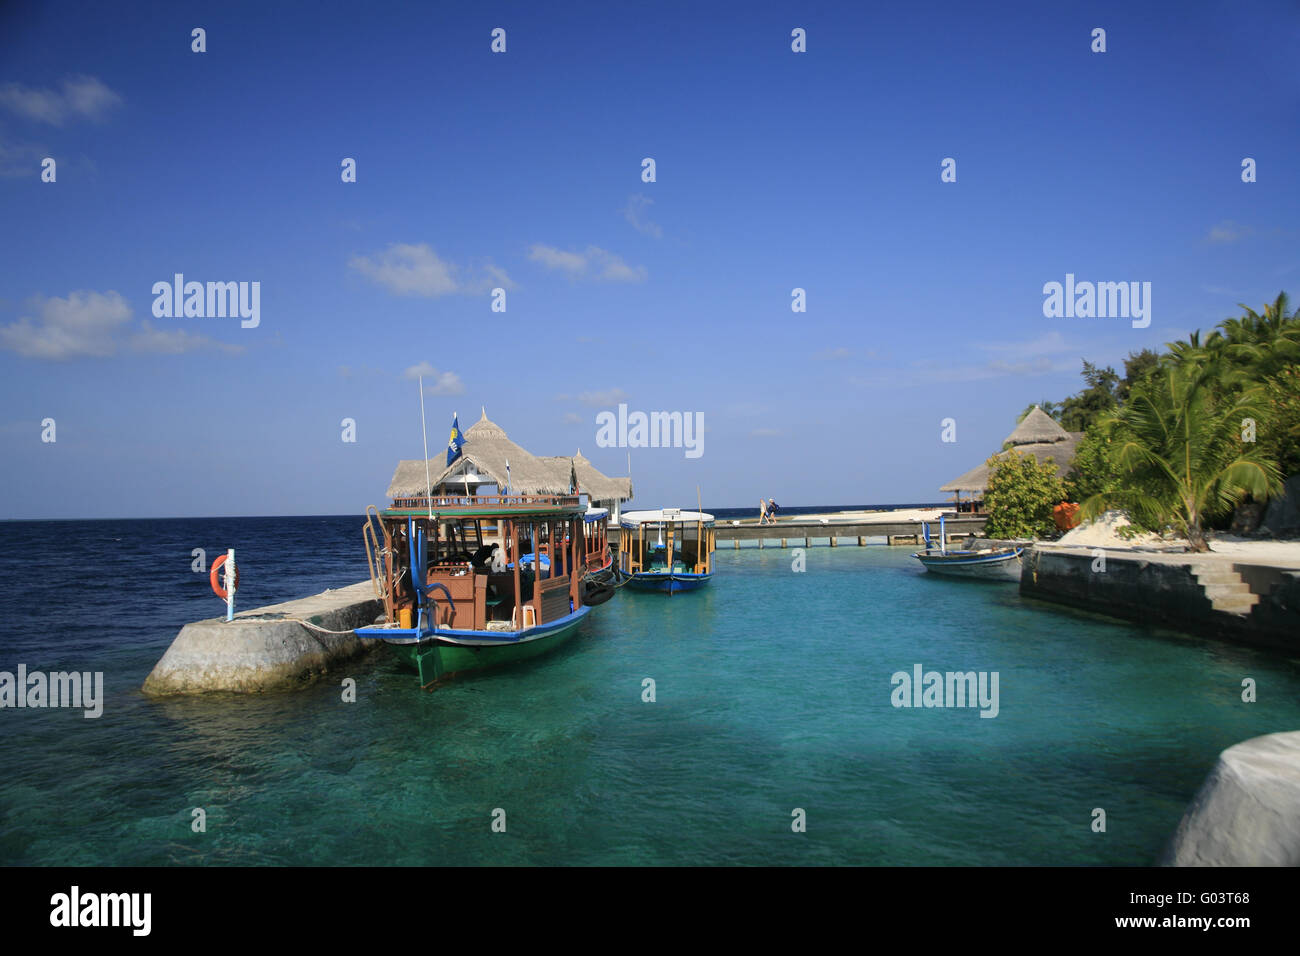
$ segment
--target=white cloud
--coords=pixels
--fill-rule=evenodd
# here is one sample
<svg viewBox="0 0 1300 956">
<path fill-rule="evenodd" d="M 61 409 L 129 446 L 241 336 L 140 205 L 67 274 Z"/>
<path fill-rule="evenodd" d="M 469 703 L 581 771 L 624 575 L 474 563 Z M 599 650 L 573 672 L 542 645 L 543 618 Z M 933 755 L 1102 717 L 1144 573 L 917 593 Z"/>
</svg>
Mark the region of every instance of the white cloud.
<svg viewBox="0 0 1300 956">
<path fill-rule="evenodd" d="M 113 108 L 121 104 L 122 98 L 97 78 L 86 76 L 71 76 L 62 80 L 62 90 L 29 88 L 16 83 L 0 85 L 0 106 L 34 120 L 61 127 L 67 118 L 84 118 L 101 123 Z"/>
<path fill-rule="evenodd" d="M 0 177 L 10 178 L 29 177 L 37 178 L 40 174 L 42 160 L 50 155 L 50 151 L 40 146 L 32 144 L 7 144 L 0 142 Z"/>
<path fill-rule="evenodd" d="M 583 418 L 575 413 L 569 412 L 563 416 L 563 424 L 580 424 L 585 421 Z"/>
<path fill-rule="evenodd" d="M 567 252 L 552 247 L 534 243 L 528 256 L 531 260 L 540 262 L 548 268 L 566 271 L 576 276 L 585 271 L 588 264 L 586 257 L 579 253 Z"/>
<path fill-rule="evenodd" d="M 989 343 L 979 343 L 979 348 L 998 356 L 1004 361 L 1020 358 L 1032 358 L 1085 351 L 1079 346 L 1069 343 L 1059 331 L 1054 330 L 1032 339 L 1019 342 Z"/>
<path fill-rule="evenodd" d="M 852 353 L 849 349 L 842 347 L 837 347 L 814 354 L 814 358 L 820 360 L 830 360 L 845 359 L 851 357 Z"/>
<path fill-rule="evenodd" d="M 145 320 L 141 323 L 140 330 L 132 335 L 129 344 L 133 351 L 160 354 L 179 354 L 210 349 L 224 352 L 228 354 L 238 354 L 246 350 L 241 346 L 222 343 L 200 334 L 190 332 L 183 329 L 169 330 L 157 329 L 149 321 Z"/>
<path fill-rule="evenodd" d="M 488 262 L 483 268 L 485 275 L 470 284 L 474 287 L 466 291 L 480 292 L 486 291 L 493 286 L 497 286 L 507 289 L 513 289 L 516 285 L 509 277 L 505 270 Z"/>
<path fill-rule="evenodd" d="M 496 286 L 513 289 L 514 284 L 503 269 L 489 262 L 480 267 L 478 275 L 461 278 L 462 268 L 440 258 L 428 244 L 408 244 L 394 243 L 381 253 L 371 256 L 354 256 L 348 265 L 394 294 L 432 298 L 450 294 L 477 294 Z"/>
<path fill-rule="evenodd" d="M 420 378 L 433 380 L 433 384 L 424 385 L 424 393 L 431 395 L 456 395 L 465 393 L 465 386 L 457 374 L 451 371 L 440 372 L 426 360 L 404 370 L 403 377 L 408 380 L 416 380 Z"/>
<path fill-rule="evenodd" d="M 246 351 L 243 346 L 224 343 L 188 330 L 158 328 L 146 319 L 133 329 L 128 327 L 133 310 L 117 291 L 99 292 L 73 291 L 66 297 L 36 298 L 31 301 L 38 315 L 20 317 L 18 321 L 0 328 L 0 347 L 28 358 L 61 361 L 84 357 L 110 357 L 123 350 L 139 353 L 175 355 L 204 350 L 238 354 Z"/>
<path fill-rule="evenodd" d="M 649 206 L 653 205 L 654 200 L 642 194 L 637 193 L 630 196 L 623 212 L 625 219 L 638 231 L 657 239 L 662 238 L 663 232 L 661 226 L 643 217 Z"/>
<path fill-rule="evenodd" d="M 447 371 L 438 375 L 435 384 L 425 387 L 425 393 L 432 395 L 457 395 L 462 394 L 467 390 L 457 374 L 451 371 Z"/>
<path fill-rule="evenodd" d="M 619 257 L 611 255 L 604 263 L 599 276 L 603 280 L 626 282 L 641 282 L 646 278 L 647 272 L 644 266 L 630 267 Z"/>
<path fill-rule="evenodd" d="M 914 367 L 919 370 L 916 376 L 904 376 L 901 384 L 923 384 L 927 382 L 967 382 L 1012 377 L 1028 377 L 1076 371 L 1079 364 L 1077 359 L 1054 361 L 1045 355 L 1034 358 L 1014 360 L 997 359 L 982 365 L 957 366 L 930 362 L 914 363 Z"/>
<path fill-rule="evenodd" d="M 39 313 L 36 318 L 22 316 L 17 322 L 0 328 L 0 348 L 8 349 L 26 357 L 58 361 L 81 357 L 103 357 L 112 355 L 116 350 L 115 334 L 131 317 L 131 308 L 118 292 L 73 291 L 67 298 L 39 298 L 34 301 Z"/>
<path fill-rule="evenodd" d="M 1016 377 L 1034 377 L 1078 371 L 1080 354 L 1085 350 L 1069 342 L 1056 330 L 1033 339 L 1020 342 L 979 344 L 979 348 L 990 355 L 980 364 L 957 364 L 925 359 L 912 362 L 913 375 L 850 376 L 847 381 L 854 386 L 870 388 L 885 387 L 907 387 L 943 382 L 960 383 Z"/>
<path fill-rule="evenodd" d="M 377 257 L 356 256 L 348 264 L 394 294 L 435 297 L 456 292 L 456 285 L 450 264 L 445 262 L 427 245 L 394 244 Z"/>
<path fill-rule="evenodd" d="M 1228 220 L 1224 220 L 1212 227 L 1205 238 L 1205 242 L 1216 243 L 1230 243 L 1238 241 L 1253 234 L 1253 229 Z"/>
<path fill-rule="evenodd" d="M 609 281 L 632 282 L 644 281 L 649 273 L 644 266 L 631 267 L 618 255 L 595 246 L 588 246 L 584 252 L 575 252 L 535 243 L 528 252 L 530 260 L 539 262 L 549 269 L 563 271 L 572 279 L 587 278 Z"/>
<path fill-rule="evenodd" d="M 604 391 L 584 392 L 577 396 L 577 400 L 584 405 L 591 407 L 605 407 L 618 404 L 627 399 L 627 393 L 620 388 L 612 388 Z"/>
<path fill-rule="evenodd" d="M 422 377 L 432 377 L 437 374 L 436 369 L 427 361 L 421 361 L 421 362 L 406 369 L 403 374 L 404 378 L 411 380 L 415 380 Z"/>
</svg>

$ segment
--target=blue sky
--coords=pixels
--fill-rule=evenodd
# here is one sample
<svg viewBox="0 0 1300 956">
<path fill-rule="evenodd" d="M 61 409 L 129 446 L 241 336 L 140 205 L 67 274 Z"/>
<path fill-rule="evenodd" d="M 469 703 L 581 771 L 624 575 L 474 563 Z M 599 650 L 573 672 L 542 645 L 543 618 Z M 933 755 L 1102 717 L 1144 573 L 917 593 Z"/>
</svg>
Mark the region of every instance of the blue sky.
<svg viewBox="0 0 1300 956">
<path fill-rule="evenodd" d="M 630 451 L 637 506 L 708 505 L 941 501 L 938 487 L 995 451 L 1025 404 L 1077 391 L 1081 358 L 1118 366 L 1127 352 L 1168 342 L 1300 287 L 1297 82 L 1291 64 L 1300 22 L 1294 3 L 971 5 L 564 3 L 357 5 L 6 4 L 0 15 L 0 438 L 0 518 L 343 513 L 380 503 L 397 459 L 420 457 L 418 388 L 405 372 L 425 362 L 431 445 L 441 447 L 454 410 L 468 427 L 481 409 L 535 454 L 583 453 L 609 474 L 626 473 L 627 450 L 596 448 L 596 415 L 624 400 L 632 410 L 702 412 L 707 430 L 701 458 L 671 448 Z M 1138 330 L 1125 318 L 1044 318 L 1042 285 L 1070 274 L 1091 281 L 1151 281 L 1152 325 Z M 261 282 L 261 320 L 154 317 L 152 286 L 180 271 L 188 280 Z M 507 312 L 490 312 L 490 288 L 507 288 Z M 357 159 L 357 183 L 340 182 L 342 158 Z M 1258 182 L 1241 182 L 1242 158 L 1257 160 Z M 957 160 L 957 182 L 939 181 L 943 158 Z M 206 29 L 207 53 L 191 52 L 192 28 Z M 793 28 L 807 30 L 807 53 L 791 52 Z M 1106 53 L 1090 51 L 1092 28 L 1106 29 Z M 790 311 L 793 288 L 806 289 L 807 313 Z M 506 53 L 489 51 L 494 27 L 506 29 Z M 40 181 L 45 156 L 57 160 L 57 182 Z M 641 181 L 642 158 L 655 158 L 657 182 Z M 957 420 L 957 442 L 939 440 L 946 417 Z M 356 420 L 356 442 L 341 441 L 343 418 Z M 56 442 L 41 442 L 44 418 L 56 420 Z"/>
</svg>

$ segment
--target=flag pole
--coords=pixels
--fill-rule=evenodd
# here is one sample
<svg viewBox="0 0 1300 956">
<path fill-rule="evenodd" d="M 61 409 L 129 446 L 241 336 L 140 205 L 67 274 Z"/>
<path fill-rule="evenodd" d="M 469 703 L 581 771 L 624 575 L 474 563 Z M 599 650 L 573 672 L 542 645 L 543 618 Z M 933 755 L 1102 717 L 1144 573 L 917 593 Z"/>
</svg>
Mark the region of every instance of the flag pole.
<svg viewBox="0 0 1300 956">
<path fill-rule="evenodd" d="M 426 489 L 428 510 L 429 518 L 432 519 L 431 494 L 431 481 L 429 467 L 429 462 L 427 448 L 427 430 L 423 397 L 422 374 L 418 378 L 420 394 L 420 401 L 422 425 L 422 433 L 424 445 L 424 452 L 426 476 Z"/>
<path fill-rule="evenodd" d="M 701 492 L 699 483 L 697 486 L 697 513 L 699 516 L 697 519 L 697 570 L 701 565 L 703 558 L 702 552 L 704 547 L 702 521 L 703 517 Z"/>
</svg>

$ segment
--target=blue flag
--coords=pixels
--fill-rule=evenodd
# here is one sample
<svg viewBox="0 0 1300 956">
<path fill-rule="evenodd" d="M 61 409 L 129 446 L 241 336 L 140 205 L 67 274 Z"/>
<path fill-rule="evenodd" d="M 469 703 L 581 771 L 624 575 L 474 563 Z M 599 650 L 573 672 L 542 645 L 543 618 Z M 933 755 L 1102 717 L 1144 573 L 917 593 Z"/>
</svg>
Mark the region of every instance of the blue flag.
<svg viewBox="0 0 1300 956">
<path fill-rule="evenodd" d="M 455 460 L 461 456 L 464 439 L 460 431 L 458 423 L 458 416 L 454 414 L 447 450 L 446 461 L 446 465 L 450 466 Z"/>
</svg>

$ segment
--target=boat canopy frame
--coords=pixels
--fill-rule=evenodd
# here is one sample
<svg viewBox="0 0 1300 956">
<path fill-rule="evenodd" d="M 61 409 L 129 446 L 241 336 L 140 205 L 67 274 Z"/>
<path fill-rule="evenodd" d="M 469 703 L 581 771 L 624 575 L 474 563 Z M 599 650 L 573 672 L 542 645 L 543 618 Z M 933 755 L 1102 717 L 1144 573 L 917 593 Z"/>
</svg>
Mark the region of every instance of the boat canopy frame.
<svg viewBox="0 0 1300 956">
<path fill-rule="evenodd" d="M 519 640 L 528 632 L 575 613 L 584 606 L 581 582 L 588 567 L 586 505 L 578 495 L 445 495 L 396 498 L 388 510 L 367 509 L 366 539 L 373 582 L 384 603 L 386 639 L 419 641 L 440 636 L 455 638 L 470 632 L 494 641 Z M 471 545 L 481 549 L 486 542 L 485 523 L 497 539 L 507 566 L 505 572 L 484 567 L 473 560 Z M 509 604 L 509 619 L 489 617 L 503 604 Z M 407 627 L 401 627 L 408 612 L 412 619 Z M 524 554 L 524 542 L 531 542 L 531 552 Z M 532 590 L 526 597 L 525 582 Z"/>
</svg>

